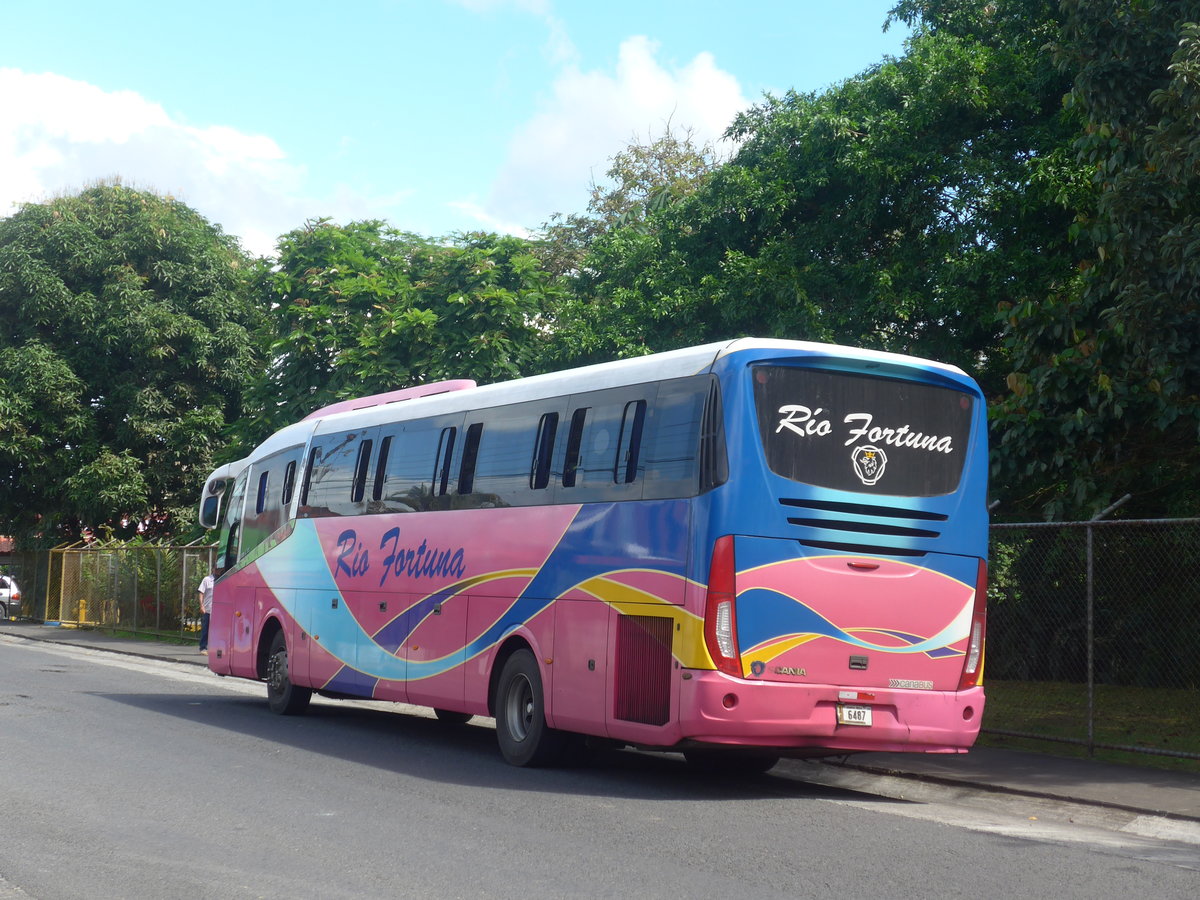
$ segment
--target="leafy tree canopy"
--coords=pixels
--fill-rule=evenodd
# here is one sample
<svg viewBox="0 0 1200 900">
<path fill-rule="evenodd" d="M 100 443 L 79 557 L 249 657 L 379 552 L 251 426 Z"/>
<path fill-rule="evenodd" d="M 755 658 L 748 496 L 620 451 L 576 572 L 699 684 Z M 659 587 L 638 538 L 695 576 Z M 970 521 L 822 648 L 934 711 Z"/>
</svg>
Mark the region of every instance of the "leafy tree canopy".
<svg viewBox="0 0 1200 900">
<path fill-rule="evenodd" d="M 612 158 L 603 182 L 592 181 L 587 211 L 583 214 L 555 215 L 543 228 L 544 236 L 539 245 L 539 254 L 549 272 L 567 274 L 578 271 L 588 250 L 598 236 L 621 226 L 644 232 L 648 216 L 693 193 L 718 165 L 715 151 L 711 144 L 697 144 L 691 129 L 674 129 L 669 121 L 661 133 L 644 141 L 636 139 Z"/>
<path fill-rule="evenodd" d="M 1192 0 L 1066 0 L 1064 26 L 1055 50 L 1059 67 L 1074 78 L 1068 104 L 1085 119 L 1074 149 L 1090 176 L 1090 203 L 1080 207 L 1072 228 L 1081 258 L 1078 277 L 1047 294 L 1006 304 L 1006 341 L 1014 369 L 1008 380 L 1010 393 L 996 409 L 997 471 L 1004 483 L 1024 485 L 1024 503 L 1052 516 L 1089 516 L 1127 492 L 1135 495 L 1128 512 L 1155 515 L 1174 512 L 1194 515 L 1200 496 L 1200 141 L 1200 5 Z"/>
<path fill-rule="evenodd" d="M 1060 102 L 1070 83 L 1041 49 L 1056 32 L 1056 4 L 1043 0 L 990 4 L 961 1 L 902 4 L 896 11 L 918 25 L 906 54 L 819 94 L 773 96 L 739 118 L 729 132 L 740 150 L 685 199 L 649 215 L 646 228 L 615 228 L 597 238 L 578 278 L 576 354 L 580 359 L 666 348 L 745 333 L 833 341 L 920 354 L 956 362 L 998 388 L 1007 370 L 995 310 L 1002 298 L 1040 296 L 1073 271 L 1074 259 L 1067 235 L 1071 198 L 1087 185 L 1070 149 L 1078 118 Z"/>
<path fill-rule="evenodd" d="M 241 394 L 255 364 L 248 329 L 255 317 L 247 292 L 247 261 L 236 242 L 179 201 L 108 183 L 45 203 L 27 205 L 0 223 L 0 532 L 51 541 L 77 536 L 82 525 L 128 533 L 140 525 L 167 534 L 190 512 L 222 439 L 222 428 L 240 415 Z"/>
<path fill-rule="evenodd" d="M 547 318 L 562 290 L 544 270 L 527 240 L 490 234 L 465 234 L 441 242 L 394 230 L 377 221 L 355 222 L 344 226 L 318 219 L 282 237 L 278 265 L 261 277 L 259 287 L 263 304 L 271 309 L 271 363 L 255 390 L 255 411 L 243 424 L 243 447 L 259 441 L 272 431 L 330 402 L 450 378 L 474 378 L 482 383 L 515 377 L 537 368 L 546 338 Z"/>
</svg>

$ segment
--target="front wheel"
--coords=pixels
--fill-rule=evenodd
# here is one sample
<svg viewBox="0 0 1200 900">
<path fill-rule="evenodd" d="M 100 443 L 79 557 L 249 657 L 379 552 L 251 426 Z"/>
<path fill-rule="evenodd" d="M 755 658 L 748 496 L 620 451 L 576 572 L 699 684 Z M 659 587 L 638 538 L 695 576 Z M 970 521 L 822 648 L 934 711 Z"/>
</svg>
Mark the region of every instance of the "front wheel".
<svg viewBox="0 0 1200 900">
<path fill-rule="evenodd" d="M 544 715 L 544 698 L 540 673 L 535 657 L 527 648 L 516 651 L 504 664 L 497 687 L 495 709 L 497 738 L 502 755 L 507 762 L 516 766 L 541 766 L 552 765 L 561 757 L 566 741 L 566 734 L 547 726 Z"/>
<path fill-rule="evenodd" d="M 297 686 L 290 681 L 286 639 L 283 632 L 279 631 L 274 636 L 269 654 L 267 666 L 267 690 L 269 706 L 272 712 L 281 715 L 293 715 L 301 713 L 308 707 L 312 694 L 311 689 Z"/>
</svg>

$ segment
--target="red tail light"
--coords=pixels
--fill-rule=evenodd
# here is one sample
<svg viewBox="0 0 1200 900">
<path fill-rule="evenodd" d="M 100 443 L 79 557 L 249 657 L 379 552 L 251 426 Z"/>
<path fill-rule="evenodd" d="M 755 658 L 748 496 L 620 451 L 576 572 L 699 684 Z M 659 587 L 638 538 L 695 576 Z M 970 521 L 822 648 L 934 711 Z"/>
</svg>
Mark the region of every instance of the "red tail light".
<svg viewBox="0 0 1200 900">
<path fill-rule="evenodd" d="M 742 676 L 741 657 L 737 649 L 737 639 L 735 605 L 735 582 L 736 572 L 733 535 L 719 537 L 713 547 L 706 600 L 704 631 L 707 648 L 718 670 L 731 675 Z"/>
<path fill-rule="evenodd" d="M 978 686 L 982 680 L 984 661 L 984 651 L 986 632 L 987 565 L 985 561 L 980 560 L 977 572 L 976 588 L 964 667 L 959 686 L 960 690 Z"/>
</svg>

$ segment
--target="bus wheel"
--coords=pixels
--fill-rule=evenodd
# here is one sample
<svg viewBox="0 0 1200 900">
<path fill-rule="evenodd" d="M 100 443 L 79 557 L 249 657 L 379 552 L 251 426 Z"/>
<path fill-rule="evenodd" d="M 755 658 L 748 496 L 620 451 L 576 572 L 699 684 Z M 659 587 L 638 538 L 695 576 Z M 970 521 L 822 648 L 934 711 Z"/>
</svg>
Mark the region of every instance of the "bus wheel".
<svg viewBox="0 0 1200 900">
<path fill-rule="evenodd" d="M 562 754 L 567 735 L 547 726 L 544 715 L 544 698 L 540 674 L 535 657 L 528 649 L 521 649 L 512 654 L 504 665 L 498 682 L 495 706 L 497 738 L 502 755 L 508 763 L 518 766 L 545 766 L 554 764 Z"/>
<path fill-rule="evenodd" d="M 280 715 L 292 715 L 302 713 L 308 706 L 312 693 L 310 689 L 297 686 L 291 683 L 288 671 L 288 658 L 285 634 L 280 631 L 275 634 L 272 642 L 267 665 L 267 687 L 268 701 L 271 711 Z"/>
<path fill-rule="evenodd" d="M 443 709 L 434 708 L 434 713 L 438 721 L 450 725 L 462 725 L 467 723 L 474 717 L 470 714 Z"/>
<path fill-rule="evenodd" d="M 741 750 L 715 751 L 693 750 L 684 752 L 685 759 L 690 769 L 699 773 L 731 775 L 756 775 L 766 773 L 779 762 L 780 756 L 768 752 Z"/>
</svg>

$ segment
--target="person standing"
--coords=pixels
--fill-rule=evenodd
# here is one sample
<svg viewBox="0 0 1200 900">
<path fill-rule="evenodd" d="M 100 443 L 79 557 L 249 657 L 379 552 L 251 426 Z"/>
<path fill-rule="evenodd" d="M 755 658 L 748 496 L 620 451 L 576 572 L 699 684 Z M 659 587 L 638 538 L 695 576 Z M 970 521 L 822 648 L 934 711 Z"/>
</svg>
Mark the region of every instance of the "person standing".
<svg viewBox="0 0 1200 900">
<path fill-rule="evenodd" d="M 214 578 L 211 568 L 199 584 L 198 591 L 201 607 L 199 649 L 199 653 L 207 653 L 209 625 L 213 599 L 214 585 Z"/>
</svg>

